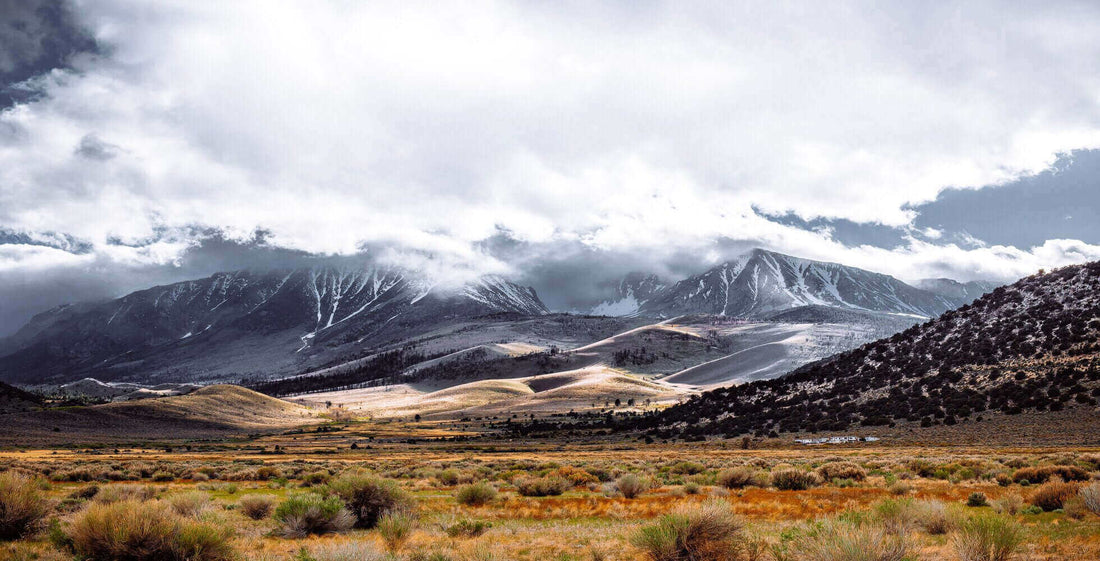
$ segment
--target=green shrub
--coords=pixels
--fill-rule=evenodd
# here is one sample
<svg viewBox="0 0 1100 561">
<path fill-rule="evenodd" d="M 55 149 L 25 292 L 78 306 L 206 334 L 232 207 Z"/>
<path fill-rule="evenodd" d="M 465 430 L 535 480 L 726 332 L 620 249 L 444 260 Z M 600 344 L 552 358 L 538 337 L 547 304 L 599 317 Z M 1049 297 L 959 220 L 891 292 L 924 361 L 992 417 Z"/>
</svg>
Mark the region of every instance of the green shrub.
<svg viewBox="0 0 1100 561">
<path fill-rule="evenodd" d="M 190 491 L 184 493 L 172 496 L 168 498 L 168 502 L 173 510 L 178 514 L 182 516 L 196 518 L 211 507 L 211 502 L 209 496 L 205 493 L 201 491 Z"/>
<path fill-rule="evenodd" d="M 242 497 L 239 501 L 240 510 L 247 517 L 254 520 L 261 520 L 268 517 L 274 508 L 275 499 L 269 495 L 255 494 L 257 495 L 249 495 Z"/>
<path fill-rule="evenodd" d="M 152 481 L 157 482 L 171 482 L 176 479 L 175 475 L 169 472 L 165 471 L 159 471 L 154 473 L 151 477 Z"/>
<path fill-rule="evenodd" d="M 728 489 L 740 489 L 752 485 L 757 485 L 762 481 L 756 469 L 749 466 L 739 466 L 737 467 L 719 472 L 716 479 L 717 484 Z"/>
<path fill-rule="evenodd" d="M 412 497 L 394 481 L 380 478 L 360 472 L 355 472 L 342 475 L 330 482 L 329 489 L 339 497 L 356 518 L 356 528 L 374 528 L 382 516 L 389 512 L 412 509 L 414 503 Z"/>
<path fill-rule="evenodd" d="M 705 466 L 696 462 L 686 461 L 680 461 L 670 466 L 669 471 L 672 473 L 680 475 L 693 475 L 705 471 Z"/>
<path fill-rule="evenodd" d="M 971 518 L 963 521 L 953 539 L 954 548 L 962 561 L 1007 561 L 1022 542 L 1022 534 L 1018 525 L 1013 521 L 1001 516 L 987 514 Z"/>
<path fill-rule="evenodd" d="M 468 506 L 481 506 L 496 500 L 498 493 L 497 489 L 485 481 L 459 487 L 455 494 L 456 501 L 460 504 Z"/>
<path fill-rule="evenodd" d="M 1031 494 L 1029 502 L 1033 505 L 1043 509 L 1045 511 L 1051 511 L 1063 508 L 1064 502 L 1077 494 L 1077 486 L 1074 484 L 1060 481 L 1056 479 L 1044 484 L 1037 489 Z"/>
<path fill-rule="evenodd" d="M 307 474 L 302 479 L 302 487 L 312 487 L 322 485 L 328 482 L 331 476 L 328 472 L 319 471 Z"/>
<path fill-rule="evenodd" d="M 651 488 L 652 484 L 648 479 L 632 474 L 625 474 L 618 479 L 615 484 L 616 489 L 627 499 L 631 499 L 635 498 Z"/>
<path fill-rule="evenodd" d="M 516 481 L 517 490 L 520 495 L 530 497 L 557 496 L 565 492 L 570 486 L 568 481 L 560 477 L 552 476 L 537 478 L 522 478 Z"/>
<path fill-rule="evenodd" d="M 442 470 L 437 477 L 440 483 L 446 486 L 453 486 L 459 484 L 461 475 L 457 470 L 451 469 Z"/>
<path fill-rule="evenodd" d="M 1013 494 L 1008 494 L 992 501 L 992 506 L 995 511 L 1002 514 L 1010 515 L 1014 515 L 1022 509 L 1023 505 L 1023 500 L 1019 495 Z"/>
<path fill-rule="evenodd" d="M 12 540 L 19 539 L 31 533 L 38 528 L 47 513 L 49 508 L 47 502 L 30 477 L 11 471 L 0 473 L 0 540 Z"/>
<path fill-rule="evenodd" d="M 972 507 L 981 507 L 988 506 L 988 500 L 985 494 L 980 492 L 973 492 L 968 496 L 967 501 L 967 506 Z"/>
<path fill-rule="evenodd" d="M 642 528 L 632 537 L 632 543 L 641 549 L 654 561 L 723 561 L 735 558 L 744 543 L 743 526 L 726 504 L 716 501 L 711 501 L 693 509 L 684 509 L 663 516 L 654 524 Z"/>
<path fill-rule="evenodd" d="M 227 561 L 235 559 L 236 555 L 230 543 L 231 533 L 228 527 L 182 519 L 161 502 L 124 500 L 116 502 L 93 504 L 74 518 L 67 531 L 66 542 L 79 557 L 88 561 Z"/>
<path fill-rule="evenodd" d="M 1021 483 L 1024 481 L 1034 484 L 1044 483 L 1056 477 L 1064 481 L 1087 481 L 1089 478 L 1089 473 L 1083 469 L 1075 466 L 1043 466 L 1041 467 L 1027 467 L 1019 469 L 1014 473 L 1013 478 L 1016 482 Z"/>
<path fill-rule="evenodd" d="M 791 468 L 771 472 L 771 484 L 780 490 L 803 490 L 808 489 L 819 484 L 819 479 L 815 474 Z"/>
<path fill-rule="evenodd" d="M 491 527 L 490 523 L 483 521 L 475 521 L 467 519 L 462 519 L 447 527 L 445 531 L 447 535 L 453 538 L 459 537 L 464 538 L 474 538 L 483 534 Z"/>
<path fill-rule="evenodd" d="M 324 497 L 312 493 L 289 497 L 275 509 L 274 517 L 280 524 L 280 531 L 284 536 L 294 538 L 344 531 L 355 525 L 355 517 L 344 506 L 343 502 L 338 497 Z"/>
<path fill-rule="evenodd" d="M 391 553 L 395 553 L 404 545 L 411 533 L 414 526 L 415 520 L 412 514 L 406 511 L 392 511 L 386 513 L 378 520 L 377 528 L 386 546 L 387 550 Z"/>
</svg>

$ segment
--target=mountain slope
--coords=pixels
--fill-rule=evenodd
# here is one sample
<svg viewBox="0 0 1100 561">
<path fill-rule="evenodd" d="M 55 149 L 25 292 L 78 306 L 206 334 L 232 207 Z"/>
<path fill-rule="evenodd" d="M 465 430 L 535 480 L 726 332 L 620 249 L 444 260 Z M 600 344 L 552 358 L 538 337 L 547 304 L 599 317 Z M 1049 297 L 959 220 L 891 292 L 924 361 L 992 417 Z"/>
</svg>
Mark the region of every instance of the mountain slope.
<svg viewBox="0 0 1100 561">
<path fill-rule="evenodd" d="M 667 288 L 668 284 L 655 275 L 635 272 L 625 276 L 615 287 L 613 296 L 593 308 L 589 313 L 593 315 L 628 317 L 637 316 L 642 306 L 655 296 Z"/>
<path fill-rule="evenodd" d="M 855 424 L 872 425 L 906 422 L 928 425 L 950 424 L 993 411 L 1011 415 L 1026 411 L 1057 411 L 1072 407 L 1094 411 L 1100 394 L 1100 261 L 1026 278 L 1010 286 L 999 288 L 968 305 L 900 333 L 800 368 L 781 378 L 711 391 L 643 422 L 658 432 L 698 435 L 715 434 L 737 435 L 748 432 L 843 430 Z"/>
<path fill-rule="evenodd" d="M 23 383 L 72 380 L 91 375 L 108 381 L 136 368 L 152 374 L 175 369 L 182 379 L 229 377 L 256 373 L 272 367 L 272 360 L 290 361 L 309 356 L 319 349 L 361 341 L 388 329 L 417 330 L 449 318 L 474 317 L 492 313 L 543 314 L 548 311 L 531 288 L 520 287 L 497 277 L 485 277 L 457 289 L 443 290 L 427 278 L 400 269 L 383 267 L 340 268 L 327 266 L 261 273 L 238 271 L 139 291 L 112 301 L 65 306 L 40 314 L 0 346 L 0 379 Z"/>
<path fill-rule="evenodd" d="M 959 304 L 967 304 L 979 297 L 990 292 L 996 288 L 997 284 L 984 281 L 972 281 L 963 283 L 947 278 L 936 278 L 934 279 L 922 279 L 915 285 L 920 289 L 932 292 Z"/>
<path fill-rule="evenodd" d="M 658 292 L 641 304 L 638 313 L 643 316 L 670 317 L 685 314 L 713 314 L 733 317 L 756 318 L 784 310 L 805 306 L 821 306 L 873 312 L 933 317 L 962 303 L 954 299 L 908 285 L 890 276 L 838 264 L 807 260 L 760 249 L 756 249 L 740 258 L 723 263 L 701 274 L 690 277 Z"/>
</svg>

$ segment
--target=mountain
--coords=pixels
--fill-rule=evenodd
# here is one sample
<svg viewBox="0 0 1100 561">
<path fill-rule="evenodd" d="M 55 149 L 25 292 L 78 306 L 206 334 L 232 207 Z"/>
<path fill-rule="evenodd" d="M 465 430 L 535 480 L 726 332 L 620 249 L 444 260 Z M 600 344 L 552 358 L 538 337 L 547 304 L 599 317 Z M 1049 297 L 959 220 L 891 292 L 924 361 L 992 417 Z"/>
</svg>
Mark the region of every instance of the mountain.
<svg viewBox="0 0 1100 561">
<path fill-rule="evenodd" d="M 721 264 L 705 272 L 688 278 L 657 292 L 640 304 L 637 314 L 649 317 L 673 317 L 685 314 L 709 314 L 746 318 L 758 318 L 781 311 L 804 306 L 822 306 L 845 309 L 926 317 L 933 317 L 962 303 L 958 299 L 914 287 L 887 275 L 838 264 L 807 260 L 760 249 L 756 249 L 740 257 Z"/>
<path fill-rule="evenodd" d="M 638 272 L 633 272 L 625 276 L 614 288 L 614 295 L 593 308 L 589 313 L 595 315 L 621 317 L 632 317 L 637 316 L 641 307 L 656 295 L 660 293 L 668 287 L 667 283 L 655 275 Z"/>
<path fill-rule="evenodd" d="M 963 283 L 947 278 L 935 278 L 933 279 L 922 279 L 915 285 L 920 289 L 935 293 L 960 305 L 970 303 L 975 299 L 995 289 L 999 285 L 995 283 L 983 281 L 972 281 Z"/>
<path fill-rule="evenodd" d="M 844 430 L 854 425 L 874 426 L 903 423 L 925 426 L 956 423 L 981 416 L 1078 409 L 1096 422 L 1097 399 L 1100 395 L 1100 261 L 1028 277 L 1010 286 L 1000 287 L 969 304 L 897 334 L 808 365 L 782 377 L 708 392 L 644 421 L 657 433 L 699 435 L 717 434 L 736 435 L 754 432 L 827 431 Z"/>
<path fill-rule="evenodd" d="M 145 380 L 174 371 L 187 381 L 204 378 L 223 379 L 247 375 L 261 375 L 278 364 L 285 366 L 305 360 L 323 349 L 362 342 L 390 330 L 423 330 L 448 319 L 502 313 L 537 315 L 549 313 L 532 288 L 521 287 L 495 276 L 487 276 L 460 287 L 446 290 L 424 276 L 393 267 L 318 267 L 268 272 L 237 271 L 135 292 L 116 300 L 63 306 L 35 316 L 26 326 L 0 344 L 0 379 L 21 383 L 41 383 L 76 380 L 88 376 L 109 381 L 137 372 Z"/>
</svg>

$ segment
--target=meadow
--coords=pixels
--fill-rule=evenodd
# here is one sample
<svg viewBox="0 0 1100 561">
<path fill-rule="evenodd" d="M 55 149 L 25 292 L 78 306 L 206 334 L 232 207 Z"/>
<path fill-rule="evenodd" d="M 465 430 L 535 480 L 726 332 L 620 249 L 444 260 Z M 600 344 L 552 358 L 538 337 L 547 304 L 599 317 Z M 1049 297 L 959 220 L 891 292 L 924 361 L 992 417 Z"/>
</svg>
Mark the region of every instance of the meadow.
<svg viewBox="0 0 1100 561">
<path fill-rule="evenodd" d="M 575 445 L 551 441 L 517 447 L 505 441 L 473 447 L 459 444 L 407 444 L 394 441 L 321 453 L 288 448 L 208 447 L 25 450 L 0 451 L 0 558 L 18 560 L 318 560 L 578 560 L 606 561 L 745 560 L 915 560 L 1100 559 L 1100 449 L 898 447 L 865 443 L 744 450 L 733 444 L 717 446 L 628 442 Z"/>
</svg>

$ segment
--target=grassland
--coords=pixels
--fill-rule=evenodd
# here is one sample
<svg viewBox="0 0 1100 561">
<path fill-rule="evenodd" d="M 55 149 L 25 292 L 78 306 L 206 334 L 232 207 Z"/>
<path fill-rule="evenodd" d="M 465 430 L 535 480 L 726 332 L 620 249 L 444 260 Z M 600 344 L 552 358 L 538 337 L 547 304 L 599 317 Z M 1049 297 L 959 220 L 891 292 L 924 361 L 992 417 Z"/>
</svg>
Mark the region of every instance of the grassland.
<svg viewBox="0 0 1100 561">
<path fill-rule="evenodd" d="M 1021 542 L 1006 559 L 1100 559 L 1100 517 L 1081 500 L 1100 480 L 1100 448 L 898 446 L 869 443 L 815 447 L 780 446 L 743 450 L 735 443 L 640 443 L 605 438 L 581 445 L 553 439 L 520 443 L 499 439 L 464 442 L 461 436 L 477 434 L 476 427 L 426 423 L 360 422 L 294 431 L 248 440 L 180 443 L 168 450 L 150 447 L 25 449 L 0 451 L 0 468 L 32 480 L 48 510 L 23 538 L 0 544 L 0 559 L 74 559 L 73 535 L 80 539 L 91 515 L 130 495 L 126 509 L 165 510 L 179 524 L 207 528 L 210 540 L 224 539 L 223 548 L 211 547 L 176 556 L 181 559 L 305 560 L 372 559 L 534 560 L 753 559 L 983 559 L 961 549 L 976 521 L 995 520 L 1019 532 Z M 395 484 L 397 492 L 412 499 L 380 528 L 353 527 L 306 537 L 287 537 L 287 519 L 247 517 L 259 495 L 269 497 L 274 509 L 307 494 L 341 496 L 341 481 L 363 472 Z M 675 527 L 676 516 L 715 516 L 720 511 L 731 516 L 722 552 L 697 547 L 693 557 L 658 555 L 638 538 L 645 528 Z M 1058 509 L 1037 508 L 1061 476 L 1073 480 Z M 478 482 L 491 487 L 488 500 L 462 503 Z M 781 490 L 791 472 L 808 481 L 805 490 Z M 834 542 L 872 540 L 847 553 Z M 903 546 L 903 557 L 891 557 L 883 544 Z"/>
</svg>

